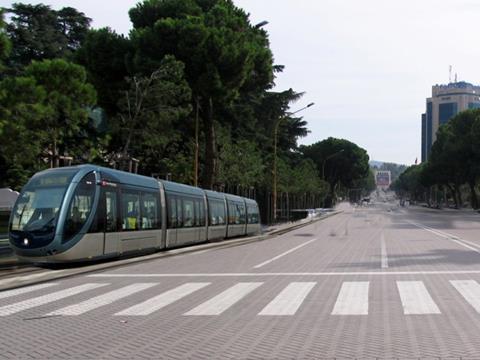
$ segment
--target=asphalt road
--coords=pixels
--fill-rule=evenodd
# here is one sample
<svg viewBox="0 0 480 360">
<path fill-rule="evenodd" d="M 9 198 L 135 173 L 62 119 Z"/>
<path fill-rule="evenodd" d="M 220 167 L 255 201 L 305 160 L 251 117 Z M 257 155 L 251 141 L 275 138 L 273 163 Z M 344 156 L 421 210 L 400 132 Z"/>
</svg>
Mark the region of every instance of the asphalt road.
<svg viewBox="0 0 480 360">
<path fill-rule="evenodd" d="M 469 212 L 441 211 L 414 208 L 389 210 L 388 205 L 369 208 L 354 209 L 275 238 L 227 248 L 211 249 L 146 262 L 17 289 L 0 292 L 0 358 L 189 358 L 193 359 L 286 358 L 480 358 L 480 215 Z"/>
</svg>

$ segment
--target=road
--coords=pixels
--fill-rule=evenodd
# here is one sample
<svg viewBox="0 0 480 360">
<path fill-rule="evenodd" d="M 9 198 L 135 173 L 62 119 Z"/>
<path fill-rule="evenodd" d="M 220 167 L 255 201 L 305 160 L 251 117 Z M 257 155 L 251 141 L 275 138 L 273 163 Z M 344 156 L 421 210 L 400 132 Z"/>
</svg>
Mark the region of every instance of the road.
<svg viewBox="0 0 480 360">
<path fill-rule="evenodd" d="M 0 292 L 0 358 L 190 358 L 194 359 L 285 358 L 480 358 L 480 215 L 469 212 L 439 211 L 416 208 L 390 210 L 388 205 L 357 209 L 348 209 L 343 213 L 274 238 L 233 247 L 206 250 L 129 265 L 7 291 Z"/>
</svg>

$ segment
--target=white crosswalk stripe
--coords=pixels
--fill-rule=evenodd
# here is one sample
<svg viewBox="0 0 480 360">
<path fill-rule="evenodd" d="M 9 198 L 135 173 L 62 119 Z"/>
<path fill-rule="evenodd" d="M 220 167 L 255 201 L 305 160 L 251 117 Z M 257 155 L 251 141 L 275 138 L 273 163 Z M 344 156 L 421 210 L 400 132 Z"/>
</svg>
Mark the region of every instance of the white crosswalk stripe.
<svg viewBox="0 0 480 360">
<path fill-rule="evenodd" d="M 423 282 L 421 281 L 397 281 L 397 285 L 405 315 L 441 314 L 440 310 L 430 295 Z"/>
<path fill-rule="evenodd" d="M 56 283 L 46 283 L 42 284 L 24 287 L 17 289 L 0 292 L 0 299 L 2 299 L 19 295 L 24 294 L 35 291 L 51 287 L 57 285 Z"/>
<path fill-rule="evenodd" d="M 147 316 L 189 296 L 194 293 L 211 285 L 211 282 L 188 282 L 165 289 L 159 286 L 157 290 L 158 282 L 135 283 L 117 288 L 110 283 L 88 283 L 56 291 L 54 286 L 60 286 L 60 283 L 46 283 L 0 292 L 2 303 L 0 307 L 0 317 L 8 316 L 23 311 L 65 299 L 67 300 L 43 316 L 77 316 L 105 306 L 108 313 L 108 306 L 116 302 L 121 311 L 109 313 L 116 316 Z M 276 316 L 293 316 L 298 313 L 301 307 L 324 307 L 328 299 L 322 296 L 323 300 L 311 299 L 317 282 L 290 282 L 263 303 L 263 309 L 256 314 L 261 317 Z M 181 311 L 178 315 L 191 316 L 215 316 L 220 315 L 245 298 L 257 297 L 253 292 L 264 284 L 268 291 L 268 283 L 260 282 L 237 282 L 222 291 L 212 292 L 208 300 L 199 302 L 188 312 Z M 392 281 L 391 286 L 395 284 L 397 288 L 395 301 L 402 306 L 404 315 L 418 315 L 441 314 L 440 309 L 423 281 Z M 331 312 L 332 316 L 350 316 L 367 315 L 371 312 L 370 305 L 370 298 L 370 281 L 344 281 L 341 286 Z M 459 294 L 456 300 L 467 302 L 476 312 L 480 314 L 480 281 L 470 280 L 451 280 L 444 283 L 448 286 L 452 286 Z M 103 287 L 107 288 L 81 296 L 82 300 L 71 300 L 75 295 Z M 140 292 L 153 288 L 156 292 L 147 297 Z M 128 305 L 121 307 L 122 300 L 131 296 Z M 52 292 L 39 296 L 33 292 L 47 290 Z M 389 297 L 386 306 L 394 306 Z M 24 295 L 19 300 L 14 297 Z M 448 310 L 450 304 L 445 305 Z M 110 290 L 107 285 L 113 286 Z"/>
<path fill-rule="evenodd" d="M 0 316 L 5 316 L 13 314 L 29 309 L 43 305 L 62 299 L 73 296 L 86 291 L 95 289 L 103 286 L 110 285 L 105 283 L 88 283 L 85 284 L 41 296 L 19 302 L 12 304 L 0 307 Z"/>
<path fill-rule="evenodd" d="M 292 282 L 258 314 L 261 315 L 294 315 L 305 299 L 310 292 L 316 284 L 315 282 Z"/>
<path fill-rule="evenodd" d="M 456 289 L 474 309 L 480 314 L 480 286 L 477 281 L 471 280 L 460 280 L 456 281 L 449 281 Z"/>
<path fill-rule="evenodd" d="M 173 303 L 178 300 L 191 294 L 196 291 L 201 289 L 211 284 L 207 282 L 208 283 L 187 283 L 145 301 L 139 304 L 133 306 L 115 314 L 115 315 L 120 316 L 143 316 L 151 314 L 156 311 L 157 311 L 166 306 Z"/>
<path fill-rule="evenodd" d="M 263 284 L 262 282 L 250 282 L 248 283 L 239 283 L 235 285 L 209 300 L 184 314 L 184 315 L 188 316 L 197 315 L 218 315 L 222 313 L 244 297 Z"/>
<path fill-rule="evenodd" d="M 369 285 L 369 281 L 356 281 L 354 282 L 343 282 L 333 310 L 331 314 L 334 315 L 368 315 L 368 307 Z"/>
<path fill-rule="evenodd" d="M 154 283 L 139 283 L 126 286 L 89 299 L 80 303 L 65 307 L 61 309 L 48 313 L 46 316 L 61 315 L 67 316 L 71 316 L 80 315 L 87 312 L 112 303 L 123 298 L 154 286 L 158 284 Z"/>
</svg>

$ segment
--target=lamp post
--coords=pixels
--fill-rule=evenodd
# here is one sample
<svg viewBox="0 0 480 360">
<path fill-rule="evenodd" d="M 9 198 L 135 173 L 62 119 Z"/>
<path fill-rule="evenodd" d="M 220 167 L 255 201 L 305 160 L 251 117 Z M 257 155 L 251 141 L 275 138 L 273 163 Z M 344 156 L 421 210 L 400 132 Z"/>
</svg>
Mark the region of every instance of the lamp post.
<svg viewBox="0 0 480 360">
<path fill-rule="evenodd" d="M 328 160 L 341 153 L 344 152 L 344 149 L 341 150 L 329 156 L 323 161 L 322 168 L 322 180 L 325 180 L 325 165 Z"/>
<path fill-rule="evenodd" d="M 273 219 L 276 223 L 277 216 L 277 212 L 276 214 L 277 208 L 277 141 L 278 129 L 280 122 L 288 116 L 293 115 L 310 107 L 314 105 L 313 101 L 306 106 L 294 112 L 290 113 L 286 113 L 286 115 L 279 118 L 275 124 L 274 133 L 274 142 L 273 175 Z"/>
</svg>

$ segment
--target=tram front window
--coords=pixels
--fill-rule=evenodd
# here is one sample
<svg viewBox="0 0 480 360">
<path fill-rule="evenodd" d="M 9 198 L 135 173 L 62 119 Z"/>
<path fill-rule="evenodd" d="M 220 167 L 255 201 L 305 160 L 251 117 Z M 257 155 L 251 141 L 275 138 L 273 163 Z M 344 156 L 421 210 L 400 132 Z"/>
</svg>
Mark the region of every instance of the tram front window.
<svg viewBox="0 0 480 360">
<path fill-rule="evenodd" d="M 24 188 L 13 210 L 12 221 L 10 225 L 10 236 L 12 241 L 18 246 L 31 248 L 45 246 L 53 240 L 55 234 L 55 230 L 62 201 L 68 186 L 75 172 L 73 171 L 62 171 L 49 174 L 43 174 L 35 176 Z"/>
<path fill-rule="evenodd" d="M 92 210 L 96 188 L 95 183 L 95 173 L 90 173 L 83 178 L 79 183 L 71 200 L 65 223 L 63 239 L 63 243 L 71 239 L 77 234 L 79 233 L 89 217 Z"/>
</svg>

